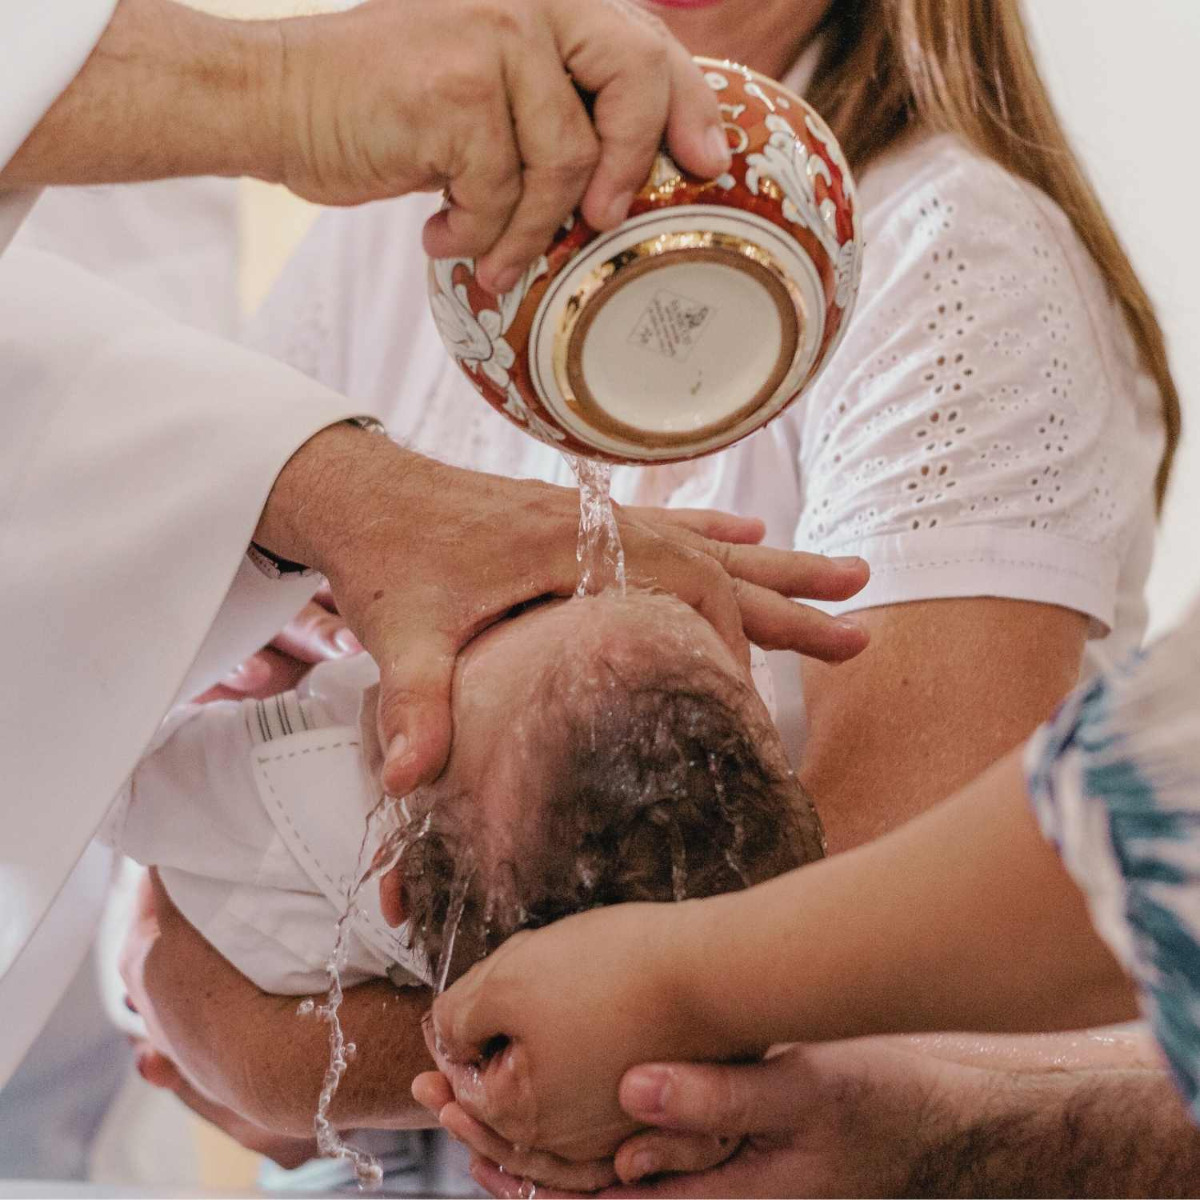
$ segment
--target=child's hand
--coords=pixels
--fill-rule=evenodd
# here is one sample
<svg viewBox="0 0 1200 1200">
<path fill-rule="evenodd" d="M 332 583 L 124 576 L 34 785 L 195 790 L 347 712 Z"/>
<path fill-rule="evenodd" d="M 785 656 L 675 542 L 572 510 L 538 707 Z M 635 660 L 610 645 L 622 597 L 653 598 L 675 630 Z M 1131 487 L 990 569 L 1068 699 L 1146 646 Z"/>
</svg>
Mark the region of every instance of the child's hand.
<svg viewBox="0 0 1200 1200">
<path fill-rule="evenodd" d="M 537 1148 L 576 1163 L 606 1157 L 637 1127 L 620 1109 L 617 1093 L 622 1073 L 633 1064 L 656 1059 L 723 1059 L 762 1049 L 728 1045 L 718 1033 L 704 1029 L 689 1012 L 679 959 L 696 967 L 687 932 L 702 901 L 682 904 L 628 904 L 576 915 L 537 932 L 517 934 L 436 1002 L 426 1039 L 461 1108 L 515 1146 Z"/>
</svg>

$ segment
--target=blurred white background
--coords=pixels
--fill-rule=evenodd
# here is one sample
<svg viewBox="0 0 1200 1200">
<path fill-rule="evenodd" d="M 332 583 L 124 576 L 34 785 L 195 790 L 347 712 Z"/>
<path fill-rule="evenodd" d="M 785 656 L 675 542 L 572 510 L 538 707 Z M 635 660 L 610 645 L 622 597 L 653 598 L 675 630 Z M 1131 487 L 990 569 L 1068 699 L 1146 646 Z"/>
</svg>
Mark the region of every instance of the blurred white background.
<svg viewBox="0 0 1200 1200">
<path fill-rule="evenodd" d="M 1174 370 L 1183 397 L 1185 436 L 1163 522 L 1150 588 L 1152 632 L 1180 616 L 1182 607 L 1200 591 L 1200 292 L 1200 217 L 1195 200 L 1200 192 L 1200 168 L 1190 124 L 1200 101 L 1200 2 L 1191 0 L 1026 0 L 1026 8 L 1053 96 L 1099 192 L 1157 306 L 1167 332 Z"/>
</svg>

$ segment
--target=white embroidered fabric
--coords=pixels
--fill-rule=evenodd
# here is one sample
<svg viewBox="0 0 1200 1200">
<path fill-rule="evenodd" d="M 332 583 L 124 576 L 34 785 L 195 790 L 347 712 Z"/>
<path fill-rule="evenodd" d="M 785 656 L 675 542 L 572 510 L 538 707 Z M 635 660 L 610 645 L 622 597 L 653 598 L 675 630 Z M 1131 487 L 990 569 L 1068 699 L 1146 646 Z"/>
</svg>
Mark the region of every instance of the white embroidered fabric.
<svg viewBox="0 0 1200 1200">
<path fill-rule="evenodd" d="M 1014 572 L 1034 599 L 1052 600 L 1048 587 L 1103 626 L 1112 627 L 1117 578 L 1136 538 L 1149 532 L 1152 477 L 1163 448 L 1157 389 L 1140 368 L 1131 338 L 1092 261 L 1065 216 L 1038 191 L 943 136 L 892 156 L 868 175 L 861 192 L 868 207 L 868 247 L 860 305 L 834 366 L 816 385 L 805 407 L 800 446 L 807 491 L 795 545 L 822 553 L 860 553 L 873 564 L 875 603 L 919 598 L 939 575 L 949 594 L 1008 594 L 1003 576 Z"/>
</svg>

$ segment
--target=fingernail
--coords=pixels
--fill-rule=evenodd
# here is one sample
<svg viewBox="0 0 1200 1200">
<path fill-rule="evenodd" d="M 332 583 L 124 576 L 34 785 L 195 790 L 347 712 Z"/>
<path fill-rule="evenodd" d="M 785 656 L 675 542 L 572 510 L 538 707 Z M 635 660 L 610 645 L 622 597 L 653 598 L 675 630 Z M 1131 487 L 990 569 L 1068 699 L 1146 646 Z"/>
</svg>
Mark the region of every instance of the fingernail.
<svg viewBox="0 0 1200 1200">
<path fill-rule="evenodd" d="M 605 225 L 609 228 L 617 227 L 626 217 L 634 198 L 634 192 L 626 192 L 618 196 L 611 201 L 605 212 Z"/>
<path fill-rule="evenodd" d="M 507 292 L 515 286 L 521 277 L 523 270 L 519 267 L 507 267 L 497 272 L 494 277 L 492 286 L 495 293 L 499 294 Z"/>
<path fill-rule="evenodd" d="M 727 135 L 723 127 L 715 126 L 710 128 L 706 136 L 706 145 L 713 162 L 720 165 L 720 171 L 726 170 L 732 165 L 732 152 Z"/>
<path fill-rule="evenodd" d="M 664 1110 L 668 1078 L 666 1071 L 656 1070 L 639 1070 L 628 1073 L 621 1086 L 621 1104 L 631 1116 L 649 1118 L 661 1115 Z"/>
<path fill-rule="evenodd" d="M 258 658 L 251 658 L 238 665 L 226 678 L 225 682 L 230 686 L 236 688 L 252 688 L 264 685 L 270 678 L 270 669 L 265 662 Z"/>
<path fill-rule="evenodd" d="M 385 769 L 390 768 L 407 754 L 409 747 L 409 741 L 406 735 L 398 734 L 391 740 L 386 757 Z"/>
<path fill-rule="evenodd" d="M 838 556 L 830 558 L 832 562 L 839 566 L 849 568 L 854 568 L 865 565 L 865 561 L 860 556 Z"/>
<path fill-rule="evenodd" d="M 629 1172 L 626 1182 L 635 1182 L 657 1173 L 661 1170 L 659 1158 L 651 1152 L 639 1152 L 633 1156 L 630 1163 Z"/>
<path fill-rule="evenodd" d="M 334 644 L 341 653 L 348 656 L 356 655 L 363 652 L 364 648 L 352 631 L 347 628 L 340 628 L 333 637 Z"/>
<path fill-rule="evenodd" d="M 836 618 L 836 625 L 841 628 L 849 631 L 858 632 L 862 632 L 863 628 L 862 624 L 853 618 L 845 617 Z"/>
</svg>

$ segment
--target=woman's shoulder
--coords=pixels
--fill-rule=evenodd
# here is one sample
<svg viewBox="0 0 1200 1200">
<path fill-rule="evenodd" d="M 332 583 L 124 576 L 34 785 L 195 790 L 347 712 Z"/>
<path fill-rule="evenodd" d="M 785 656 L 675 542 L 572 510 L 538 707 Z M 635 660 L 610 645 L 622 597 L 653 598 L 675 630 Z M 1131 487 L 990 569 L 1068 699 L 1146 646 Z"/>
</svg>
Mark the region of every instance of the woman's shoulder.
<svg viewBox="0 0 1200 1200">
<path fill-rule="evenodd" d="M 1162 443 L 1160 401 L 1101 273 L 1065 214 L 1044 194 L 950 135 L 917 138 L 895 148 L 863 175 L 864 269 L 859 299 L 844 341 L 798 417 L 806 500 L 796 545 L 824 553 L 862 553 L 873 561 L 873 603 L 908 600 L 943 594 L 993 594 L 1065 604 L 1112 626 L 1116 575 L 1146 520 Z"/>
<path fill-rule="evenodd" d="M 966 197 L 983 209 L 991 206 L 998 197 L 1019 203 L 1034 203 L 1033 193 L 1043 195 L 995 160 L 982 153 L 955 133 L 915 130 L 903 136 L 868 165 L 858 180 L 860 199 L 867 217 L 874 220 L 896 219 L 910 211 L 912 205 L 931 201 L 942 192 L 957 198 Z"/>
<path fill-rule="evenodd" d="M 859 191 L 867 242 L 910 242 L 914 236 L 923 241 L 958 241 L 981 250 L 1019 248 L 1025 253 L 1043 248 L 1049 255 L 1068 257 L 1089 283 L 1104 288 L 1101 276 L 1067 215 L 1045 192 L 951 133 L 916 133 L 904 139 L 869 166 L 860 179 Z"/>
<path fill-rule="evenodd" d="M 864 215 L 864 309 L 885 305 L 898 312 L 933 309 L 921 332 L 940 334 L 942 325 L 958 316 L 1003 337 L 1042 343 L 1052 359 L 1060 346 L 1095 355 L 1100 373 L 1128 385 L 1142 372 L 1135 346 L 1102 272 L 1065 211 L 1045 192 L 950 133 L 911 135 L 865 170 L 859 189 Z"/>
</svg>

